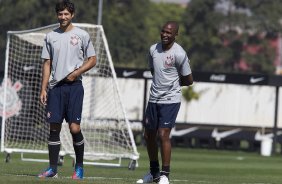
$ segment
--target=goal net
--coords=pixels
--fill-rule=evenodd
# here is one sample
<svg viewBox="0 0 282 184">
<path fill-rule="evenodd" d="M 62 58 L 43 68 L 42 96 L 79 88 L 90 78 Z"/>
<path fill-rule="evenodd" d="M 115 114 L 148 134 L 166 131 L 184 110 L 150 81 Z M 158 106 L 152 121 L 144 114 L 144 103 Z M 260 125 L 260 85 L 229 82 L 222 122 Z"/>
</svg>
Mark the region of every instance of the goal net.
<svg viewBox="0 0 282 184">
<path fill-rule="evenodd" d="M 6 54 L 5 75 L 0 92 L 3 97 L 3 104 L 1 108 L 2 122 L 2 129 L 1 150 L 9 153 L 13 152 L 48 153 L 47 145 L 47 141 L 49 133 L 49 124 L 45 122 L 46 115 L 44 106 L 39 102 L 39 98 L 41 83 L 42 63 L 41 54 L 43 42 L 46 33 L 58 27 L 58 24 L 52 25 L 31 30 L 13 32 L 9 30 L 8 35 Z M 74 25 L 83 29 L 89 33 L 96 51 L 97 61 L 97 65 L 83 76 L 84 94 L 84 99 L 81 126 L 85 141 L 85 159 L 92 161 L 97 160 L 109 160 L 121 158 L 126 158 L 136 160 L 139 158 L 130 125 L 125 112 L 119 93 L 116 76 L 104 31 L 102 26 L 87 24 L 81 24 L 75 23 Z M 64 122 L 62 127 L 61 136 L 61 154 L 67 154 L 74 155 L 73 144 L 72 138 L 69 131 L 68 124 Z"/>
</svg>

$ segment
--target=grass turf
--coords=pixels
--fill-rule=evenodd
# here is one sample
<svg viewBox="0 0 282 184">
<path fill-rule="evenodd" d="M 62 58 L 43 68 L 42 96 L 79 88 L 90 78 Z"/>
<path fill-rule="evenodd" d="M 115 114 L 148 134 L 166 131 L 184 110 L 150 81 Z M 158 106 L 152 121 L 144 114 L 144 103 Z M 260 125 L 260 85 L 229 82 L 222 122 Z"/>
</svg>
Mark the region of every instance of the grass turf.
<svg viewBox="0 0 282 184">
<path fill-rule="evenodd" d="M 257 153 L 215 150 L 179 148 L 173 148 L 170 179 L 172 184 L 180 184 L 184 183 L 193 184 L 282 184 L 282 160 L 281 155 L 276 155 L 269 157 L 264 157 Z M 59 167 L 59 179 L 40 179 L 35 176 L 46 167 L 48 163 L 36 162 L 31 162 L 21 161 L 19 153 L 12 153 L 10 163 L 5 163 L 5 154 L 0 152 L 0 184 L 11 184 L 26 183 L 30 184 L 41 183 L 46 183 L 50 184 L 57 183 L 76 183 L 79 181 L 72 181 L 70 177 L 73 171 L 72 160 L 69 156 L 65 156 L 64 165 Z M 94 166 L 92 165 L 85 165 L 85 178 L 78 183 L 105 184 L 132 184 L 148 171 L 148 165 L 146 149 L 142 146 L 137 148 L 140 153 L 140 158 L 138 161 L 139 166 L 134 171 L 128 170 L 127 165 L 130 160 L 123 160 L 124 167 L 119 168 Z"/>
</svg>

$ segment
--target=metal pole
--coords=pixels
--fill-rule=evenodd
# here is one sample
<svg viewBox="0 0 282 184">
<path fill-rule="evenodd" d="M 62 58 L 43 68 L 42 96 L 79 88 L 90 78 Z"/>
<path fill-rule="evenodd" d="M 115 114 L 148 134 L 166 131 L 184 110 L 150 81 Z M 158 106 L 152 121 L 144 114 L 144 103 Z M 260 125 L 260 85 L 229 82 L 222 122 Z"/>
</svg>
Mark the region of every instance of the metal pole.
<svg viewBox="0 0 282 184">
<path fill-rule="evenodd" d="M 145 78 L 144 81 L 144 92 L 143 96 L 144 94 L 143 103 L 143 111 L 142 124 L 145 124 L 146 118 L 146 113 L 147 97 L 147 86 L 148 82 L 147 80 L 149 79 Z M 144 145 L 146 145 L 145 140 L 143 135 L 142 137 L 141 144 Z M 144 132 L 144 126 L 141 127 L 143 127 L 142 132 Z"/>
<path fill-rule="evenodd" d="M 277 135 L 277 125 L 278 113 L 278 109 L 279 93 L 279 86 L 276 86 L 275 102 L 274 122 L 273 133 L 273 140 L 272 149 L 272 153 L 275 153 L 276 149 Z"/>
<path fill-rule="evenodd" d="M 102 24 L 102 14 L 103 4 L 103 0 L 99 0 L 98 11 L 98 15 L 97 24 L 100 25 Z"/>
<path fill-rule="evenodd" d="M 145 115 L 147 100 L 147 82 L 148 84 L 147 80 L 149 79 L 144 79 L 144 83 L 145 81 L 144 86 L 144 92 L 143 96 L 144 94 L 143 103 L 143 115 L 142 120 L 144 124 L 145 122 L 145 117 L 146 119 Z"/>
</svg>

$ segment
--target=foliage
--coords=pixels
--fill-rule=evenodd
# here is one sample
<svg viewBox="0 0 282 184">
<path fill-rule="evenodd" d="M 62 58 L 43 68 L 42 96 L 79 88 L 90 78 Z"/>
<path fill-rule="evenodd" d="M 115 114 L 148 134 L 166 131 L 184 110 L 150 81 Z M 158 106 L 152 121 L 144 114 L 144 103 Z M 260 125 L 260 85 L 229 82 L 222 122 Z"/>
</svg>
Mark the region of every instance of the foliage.
<svg viewBox="0 0 282 184">
<path fill-rule="evenodd" d="M 262 33 L 275 35 L 271 37 L 277 39 L 281 31 L 281 19 L 282 10 L 281 1 L 275 0 L 191 0 L 186 8 L 176 4 L 164 3 L 154 3 L 149 0 L 103 0 L 103 16 L 102 23 L 108 39 L 113 60 L 115 66 L 121 66 L 139 68 L 143 68 L 147 67 L 146 55 L 150 46 L 159 40 L 159 31 L 164 22 L 168 20 L 177 20 L 180 24 L 180 33 L 176 41 L 181 44 L 188 53 L 193 70 L 234 72 L 250 72 L 273 73 L 275 69 L 273 65 L 276 53 L 274 47 L 267 47 L 271 41 L 268 36 L 258 39 L 255 45 L 251 44 L 252 46 L 261 48 L 260 52 L 253 54 L 248 53 L 245 49 L 249 46 L 251 36 L 260 36 Z M 4 64 L 6 40 L 6 36 L 8 29 L 13 31 L 31 29 L 56 23 L 57 22 L 54 8 L 54 4 L 59 0 L 27 0 L 23 1 L 15 0 L 0 0 L 0 70 L 4 70 Z M 88 23 L 97 23 L 98 7 L 98 0 L 82 0 L 80 1 L 75 1 L 76 9 L 76 15 L 73 22 Z"/>
<path fill-rule="evenodd" d="M 245 21 L 248 28 L 260 31 L 275 32 L 275 33 L 280 32 L 281 32 L 281 15 L 282 11 L 281 2 L 276 0 L 247 0 L 249 1 L 241 0 L 231 0 L 237 8 L 247 9 L 251 10 L 251 13 L 247 20 Z"/>
<path fill-rule="evenodd" d="M 2 0 L 0 3 L 0 22 L 1 26 L 0 33 L 0 71 L 4 69 L 4 63 L 6 44 L 7 31 L 17 31 L 37 28 L 40 27 L 52 24 L 57 23 L 57 20 L 55 12 L 55 4 L 59 0 L 27 0 L 23 1 L 15 0 Z M 74 19 L 75 22 L 94 22 L 92 17 L 95 17 L 97 13 L 97 1 L 92 2 L 91 0 L 86 0 L 82 1 L 75 1 L 76 9 L 76 15 Z"/>
<path fill-rule="evenodd" d="M 149 30 L 144 21 L 148 13 L 149 9 L 149 0 L 130 0 L 126 1 L 116 0 L 107 0 L 104 9 L 105 14 L 104 18 L 103 23 L 110 47 L 111 52 L 115 65 L 120 66 L 129 66 L 133 67 L 140 66 L 144 67 L 146 63 L 145 61 L 146 57 L 146 51 L 149 44 L 148 38 L 146 34 Z"/>
<path fill-rule="evenodd" d="M 47 20 L 53 20 L 50 12 L 50 6 L 46 6 L 52 1 L 44 0 L 40 1 L 34 0 L 19 1 L 15 0 L 2 0 L 0 3 L 0 28 L 1 26 L 0 33 L 0 70 L 4 68 L 5 49 L 7 38 L 6 40 L 7 31 L 12 30 L 14 31 L 35 28 L 39 26 L 46 25 Z M 34 10 L 40 10 L 41 10 L 37 12 Z"/>
<path fill-rule="evenodd" d="M 277 0 L 260 1 L 254 0 L 247 1 L 241 0 L 232 0 L 228 1 L 216 0 L 193 0 L 189 5 L 184 14 L 183 19 L 186 33 L 189 37 L 188 42 L 185 43 L 189 53 L 193 70 L 199 70 L 229 72 L 246 72 L 269 73 L 274 73 L 275 69 L 274 64 L 275 57 L 278 53 L 274 52 L 275 48 L 270 47 L 270 40 L 265 37 L 257 40 L 256 44 L 250 43 L 251 39 L 261 34 L 276 34 L 281 31 L 280 17 L 282 9 L 281 6 L 277 6 Z M 259 52 L 255 53 L 249 53 L 247 49 L 251 47 L 257 47 L 261 48 Z"/>
<path fill-rule="evenodd" d="M 217 35 L 218 31 L 218 27 L 220 20 L 223 17 L 217 13 L 213 11 L 216 1 L 212 0 L 198 0 L 196 1 L 192 1 L 187 9 L 183 16 L 183 22 L 185 29 L 185 33 L 189 38 L 185 44 L 184 42 L 184 47 L 187 48 L 193 69 L 196 70 L 207 70 L 212 69 L 214 65 L 218 65 L 218 61 L 216 61 L 216 57 L 218 49 L 222 48 L 220 39 Z"/>
<path fill-rule="evenodd" d="M 149 14 L 145 19 L 146 25 L 149 29 L 149 32 L 145 33 L 148 38 L 150 42 L 150 44 L 152 44 L 159 41 L 160 39 L 160 31 L 163 25 L 166 21 L 171 20 L 177 21 L 180 23 L 179 34 L 176 41 L 182 44 L 186 36 L 181 33 L 184 33 L 184 28 L 182 23 L 181 25 L 181 18 L 184 12 L 185 12 L 185 8 L 180 6 L 176 4 L 162 3 L 156 4 L 152 3 L 150 9 Z"/>
<path fill-rule="evenodd" d="M 183 87 L 182 90 L 182 95 L 187 102 L 189 102 L 193 100 L 198 100 L 200 97 L 200 93 L 195 92 L 193 86 L 188 86 L 190 87 Z"/>
<path fill-rule="evenodd" d="M 119 66 L 139 68 L 147 68 L 147 53 L 150 46 L 159 40 L 159 35 L 160 29 L 164 22 L 168 20 L 175 20 L 180 21 L 180 16 L 179 16 L 184 9 L 183 8 L 179 11 L 179 5 L 159 4 L 154 4 L 147 0 L 133 0 L 129 1 L 111 0 L 106 0 L 104 6 L 104 16 L 103 23 L 110 47 L 115 66 Z"/>
<path fill-rule="evenodd" d="M 187 87 L 182 87 L 181 92 L 182 90 L 182 96 L 185 100 L 186 101 L 185 108 L 186 113 L 184 115 L 184 121 L 188 120 L 187 119 L 188 103 L 192 101 L 193 100 L 197 100 L 199 99 L 201 94 L 203 93 L 201 92 L 196 92 L 193 87 L 194 86 L 191 86 Z"/>
</svg>

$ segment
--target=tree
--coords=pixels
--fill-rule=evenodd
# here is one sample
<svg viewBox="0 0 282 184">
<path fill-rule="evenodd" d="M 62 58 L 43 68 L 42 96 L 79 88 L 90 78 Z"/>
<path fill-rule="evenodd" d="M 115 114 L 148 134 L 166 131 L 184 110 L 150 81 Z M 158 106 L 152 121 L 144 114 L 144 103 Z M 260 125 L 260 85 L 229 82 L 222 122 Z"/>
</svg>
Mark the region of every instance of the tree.
<svg viewBox="0 0 282 184">
<path fill-rule="evenodd" d="M 185 105 L 185 111 L 186 113 L 184 115 L 184 121 L 188 120 L 187 119 L 188 103 L 192 101 L 193 100 L 198 100 L 200 97 L 201 92 L 199 93 L 200 92 L 195 92 L 193 86 L 188 86 L 190 87 L 183 87 L 182 90 L 182 95 L 186 102 Z"/>
<path fill-rule="evenodd" d="M 122 66 L 138 68 L 147 68 L 147 54 L 150 46 L 160 40 L 160 31 L 161 27 L 166 21 L 171 20 L 181 21 L 181 14 L 186 10 L 178 5 L 172 4 L 160 3 L 156 4 L 148 0 L 130 0 L 126 1 L 116 0 L 106 0 L 104 7 L 104 18 L 103 23 L 109 43 L 111 52 L 115 66 Z M 184 36 L 180 35 L 178 40 L 181 41 Z M 184 29 L 180 27 L 181 31 Z"/>
<path fill-rule="evenodd" d="M 17 31 L 37 28 L 40 27 L 52 24 L 57 23 L 57 19 L 55 11 L 55 5 L 59 0 L 27 0 L 23 1 L 15 0 L 2 0 L 0 3 L 0 22 L 1 26 L 0 33 L 0 70 L 4 70 L 5 50 L 7 38 L 7 31 Z M 98 2 L 96 1 L 92 2 L 91 0 L 85 0 L 81 1 L 75 1 L 76 9 L 76 15 L 74 19 L 74 22 L 96 23 L 97 12 Z"/>
<path fill-rule="evenodd" d="M 56 18 L 55 14 L 54 5 L 57 1 L 53 0 L 43 0 L 39 1 L 35 0 L 27 0 L 23 1 L 13 0 L 2 0 L 0 3 L 0 21 L 1 25 L 0 34 L 0 70 L 4 70 L 5 58 L 5 53 L 7 37 L 7 31 L 17 31 L 36 28 L 38 27 L 45 26 L 52 23 L 56 23 Z"/>
<path fill-rule="evenodd" d="M 149 0 L 104 0 L 103 8 L 103 24 L 110 47 L 113 60 L 115 66 L 122 66 L 138 68 L 147 68 L 147 58 L 148 49 L 150 45 L 159 41 L 159 34 L 162 24 L 168 20 L 175 20 L 180 22 L 180 33 L 177 40 L 184 48 L 188 53 L 193 70 L 236 72 L 263 72 L 274 73 L 273 60 L 275 57 L 274 47 L 268 47 L 270 41 L 273 43 L 275 39 L 279 38 L 281 29 L 280 17 L 282 13 L 282 7 L 280 1 L 274 0 L 191 0 L 186 9 L 176 4 L 158 3 L 154 3 Z M 7 31 L 10 30 L 16 31 L 30 29 L 57 23 L 54 7 L 55 3 L 59 0 L 27 0 L 23 1 L 15 0 L 1 0 L 0 5 L 0 70 L 4 70 L 4 66 L 6 39 Z M 76 11 L 74 22 L 97 24 L 97 19 L 98 1 L 88 0 L 83 0 L 79 1 L 75 1 Z M 254 54 L 250 54 L 245 49 L 251 46 L 256 47 L 261 47 L 261 52 Z M 259 38 L 255 44 L 251 43 L 250 37 L 255 36 L 256 34 Z M 265 37 L 261 37 L 261 33 L 266 33 Z M 237 32 L 239 27 L 242 32 Z"/>
<path fill-rule="evenodd" d="M 271 73 L 275 72 L 273 64 L 276 53 L 271 51 L 273 47 L 269 49 L 269 45 L 272 40 L 267 40 L 267 37 L 260 37 L 255 44 L 251 43 L 252 38 L 262 34 L 277 33 L 281 28 L 278 14 L 281 14 L 281 6 L 277 7 L 277 1 L 273 0 L 252 0 L 248 1 L 240 0 L 192 0 L 183 16 L 183 20 L 188 38 L 185 44 L 189 49 L 190 57 L 192 61 L 192 66 L 194 70 L 205 70 L 227 72 L 248 72 Z M 261 50 L 256 53 L 251 53 L 247 50 L 251 47 L 257 47 Z M 268 11 L 272 7 L 274 11 Z"/>
<path fill-rule="evenodd" d="M 146 25 L 144 20 L 148 14 L 149 8 L 149 0 L 129 0 L 125 1 L 117 0 L 107 0 L 104 6 L 104 15 L 103 23 L 110 47 L 110 50 L 113 57 L 114 62 L 116 66 L 139 67 L 144 68 L 147 64 L 146 60 L 146 56 L 149 43 L 147 35 L 149 29 Z"/>
<path fill-rule="evenodd" d="M 239 9 L 242 9 L 247 10 L 250 12 L 248 17 L 249 18 L 245 20 L 246 28 L 256 30 L 259 32 L 263 32 L 265 31 L 274 33 L 281 32 L 281 14 L 282 12 L 281 1 L 273 0 L 247 0 L 249 1 L 241 0 L 230 0 L 231 3 Z"/>
<path fill-rule="evenodd" d="M 191 61 L 192 68 L 195 70 L 212 70 L 216 67 L 220 66 L 220 61 L 217 57 L 219 49 L 223 49 L 220 38 L 218 36 L 220 22 L 222 21 L 223 17 L 220 13 L 213 11 L 217 1 L 211 0 L 196 0 L 191 2 L 183 15 L 182 20 L 184 24 L 185 29 L 185 33 L 188 38 L 184 44 L 184 48 L 188 48 L 188 53 L 190 57 Z"/>
</svg>

